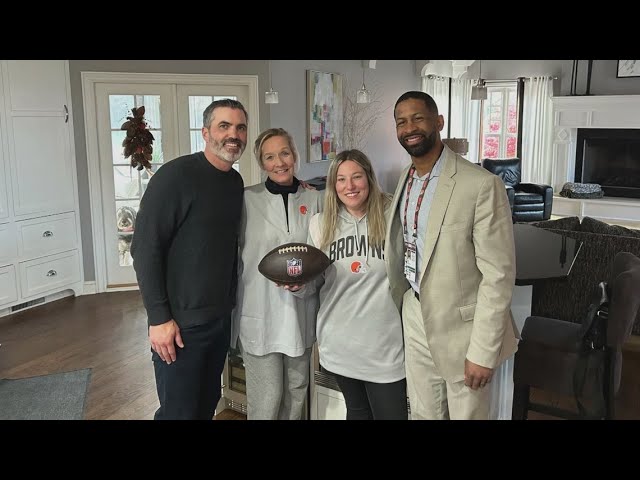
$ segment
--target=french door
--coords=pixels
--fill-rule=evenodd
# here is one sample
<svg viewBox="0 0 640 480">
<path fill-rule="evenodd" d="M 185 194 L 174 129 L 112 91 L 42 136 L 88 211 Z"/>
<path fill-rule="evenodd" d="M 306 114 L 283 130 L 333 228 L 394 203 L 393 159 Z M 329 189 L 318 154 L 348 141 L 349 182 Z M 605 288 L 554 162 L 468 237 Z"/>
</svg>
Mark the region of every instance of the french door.
<svg viewBox="0 0 640 480">
<path fill-rule="evenodd" d="M 104 264 L 103 269 L 96 267 L 96 277 L 101 269 L 106 275 L 106 289 L 136 288 L 137 283 L 130 252 L 131 239 L 135 230 L 135 220 L 141 199 L 151 176 L 165 163 L 179 156 L 203 150 L 204 144 L 201 133 L 203 111 L 212 101 L 224 98 L 238 99 L 247 109 L 250 118 L 257 118 L 258 112 L 249 110 L 252 104 L 250 86 L 242 85 L 174 83 L 128 83 L 94 82 L 96 128 L 102 228 L 94 229 L 94 245 L 104 253 L 96 259 L 103 258 Z M 124 159 L 122 143 L 127 133 L 120 127 L 131 114 L 131 108 L 145 106 L 145 118 L 154 137 L 151 172 L 130 167 L 130 159 Z M 247 149 L 241 158 L 234 166 L 241 174 L 246 186 L 257 182 L 255 170 L 250 158 L 251 146 L 258 132 L 250 126 Z M 96 237 L 96 231 L 101 231 L 100 239 Z"/>
<path fill-rule="evenodd" d="M 108 288 L 115 288 L 136 285 L 136 279 L 130 254 L 130 246 L 135 226 L 135 217 L 139 208 L 140 201 L 152 173 L 158 170 L 164 162 L 176 157 L 178 153 L 178 145 L 175 133 L 177 128 L 173 87 L 169 85 L 153 85 L 97 84 L 96 89 L 98 132 L 98 138 L 104 231 L 103 243 L 105 253 Z M 151 173 L 144 170 L 140 171 L 130 166 L 130 159 L 124 159 L 122 143 L 127 133 L 119 128 L 131 114 L 131 108 L 145 106 L 145 118 L 154 137 Z"/>
</svg>

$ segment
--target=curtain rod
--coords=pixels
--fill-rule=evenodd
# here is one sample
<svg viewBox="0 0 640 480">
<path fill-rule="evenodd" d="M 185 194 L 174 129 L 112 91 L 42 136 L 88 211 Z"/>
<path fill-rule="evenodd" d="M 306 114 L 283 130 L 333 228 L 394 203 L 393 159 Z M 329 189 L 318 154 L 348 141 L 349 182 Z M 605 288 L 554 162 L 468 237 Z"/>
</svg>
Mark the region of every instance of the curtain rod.
<svg viewBox="0 0 640 480">
<path fill-rule="evenodd" d="M 484 79 L 485 83 L 490 83 L 511 82 L 516 81 L 520 79 L 522 79 L 526 81 L 529 81 L 531 77 L 517 77 L 514 79 Z M 544 78 L 554 80 L 558 80 L 557 76 L 544 75 L 540 75 L 538 76 L 534 76 L 531 78 Z"/>
<path fill-rule="evenodd" d="M 485 83 L 494 82 L 498 83 L 501 82 L 511 82 L 516 81 L 521 78 L 528 81 L 531 77 L 517 77 L 514 79 L 484 79 Z M 443 76 L 431 74 L 425 76 L 430 79 L 448 80 L 450 77 Z M 540 76 L 535 76 L 532 78 L 547 78 L 553 80 L 558 80 L 558 76 L 542 75 Z M 473 80 L 476 78 L 470 78 L 467 80 Z"/>
<path fill-rule="evenodd" d="M 558 80 L 558 78 L 557 76 L 545 75 L 541 75 L 539 76 L 533 76 L 533 78 L 545 78 L 553 80 Z M 519 77 L 517 78 L 523 78 L 524 80 L 528 80 L 532 77 Z"/>
</svg>

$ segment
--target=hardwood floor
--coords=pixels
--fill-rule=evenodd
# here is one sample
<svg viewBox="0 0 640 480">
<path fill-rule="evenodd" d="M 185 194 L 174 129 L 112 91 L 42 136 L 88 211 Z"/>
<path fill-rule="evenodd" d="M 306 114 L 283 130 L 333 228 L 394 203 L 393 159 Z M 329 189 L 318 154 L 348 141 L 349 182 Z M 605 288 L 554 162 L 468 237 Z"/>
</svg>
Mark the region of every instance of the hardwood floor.
<svg viewBox="0 0 640 480">
<path fill-rule="evenodd" d="M 107 420 L 152 419 L 155 411 L 158 407 L 153 368 L 147 334 L 146 316 L 139 293 L 135 291 L 129 291 L 67 298 L 6 317 L 0 318 L 0 378 L 21 378 L 92 367 L 92 373 L 84 418 L 94 420 L 103 419 Z M 244 417 L 235 412 L 226 410 L 219 415 L 219 419 L 236 419 Z"/>
<path fill-rule="evenodd" d="M 94 420 L 103 419 L 151 419 L 158 406 L 153 369 L 147 335 L 146 317 L 139 292 L 129 291 L 67 298 L 6 317 L 0 318 L 0 378 L 22 378 L 92 367 L 92 376 L 88 394 L 85 418 Z M 621 388 L 616 403 L 616 419 L 640 419 L 640 341 L 635 341 L 625 345 Z M 245 415 L 226 409 L 216 419 L 246 419 Z M 562 400 L 539 393 L 533 396 L 545 403 L 560 404 Z M 550 417 L 532 412 L 529 419 L 544 419 Z"/>
</svg>

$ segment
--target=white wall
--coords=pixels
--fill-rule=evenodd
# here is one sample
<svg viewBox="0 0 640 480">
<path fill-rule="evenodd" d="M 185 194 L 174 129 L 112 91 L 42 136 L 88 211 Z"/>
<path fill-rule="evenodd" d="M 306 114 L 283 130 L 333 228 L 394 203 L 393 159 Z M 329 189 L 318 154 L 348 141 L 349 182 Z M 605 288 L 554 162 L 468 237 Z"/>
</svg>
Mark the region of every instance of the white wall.
<svg viewBox="0 0 640 480">
<path fill-rule="evenodd" d="M 306 89 L 306 70 L 316 70 L 343 74 L 349 87 L 356 90 L 360 88 L 362 81 L 362 60 L 272 60 L 271 65 L 273 80 L 273 89 L 279 91 L 279 103 L 270 107 L 270 126 L 283 128 L 289 131 L 295 139 L 299 150 L 302 162 L 298 175 L 302 180 L 326 174 L 329 162 L 307 163 L 308 155 L 306 141 L 307 128 Z M 372 131 L 363 149 L 372 161 L 380 183 L 385 190 L 393 192 L 402 166 L 409 162 L 409 157 L 396 139 L 393 115 L 393 107 L 398 97 L 406 91 L 420 89 L 421 80 L 416 74 L 413 60 L 377 60 L 376 69 L 366 69 L 365 80 L 367 86 L 377 85 L 382 93 L 382 108 L 387 109 Z"/>
<path fill-rule="evenodd" d="M 296 140 L 303 161 L 298 176 L 304 179 L 326 174 L 328 162 L 306 164 L 306 70 L 311 69 L 344 74 L 351 88 L 358 89 L 362 81 L 362 60 L 107 60 L 70 60 L 70 71 L 79 190 L 85 281 L 95 280 L 88 185 L 88 179 L 80 71 L 223 74 L 251 74 L 259 76 L 260 108 L 260 128 L 281 127 L 290 131 Z M 383 107 L 388 109 L 373 130 L 363 150 L 371 159 L 383 189 L 393 192 L 401 169 L 409 162 L 409 157 L 396 140 L 393 118 L 393 106 L 398 97 L 407 90 L 420 90 L 421 80 L 415 73 L 415 60 L 377 60 L 376 69 L 366 71 L 366 86 L 378 84 L 383 96 Z M 557 76 L 556 95 L 569 95 L 572 64 L 572 60 L 484 60 L 482 64 L 482 76 L 486 79 L 511 79 L 519 76 L 548 75 Z M 617 60 L 594 60 L 590 93 L 597 95 L 640 94 L 640 78 L 616 78 Z M 269 87 L 269 67 L 272 72 L 273 88 L 279 92 L 279 104 L 264 105 L 264 93 Z M 582 61 L 577 92 L 584 93 L 587 61 Z M 476 63 L 469 68 L 467 78 L 478 78 L 478 67 Z"/>
</svg>

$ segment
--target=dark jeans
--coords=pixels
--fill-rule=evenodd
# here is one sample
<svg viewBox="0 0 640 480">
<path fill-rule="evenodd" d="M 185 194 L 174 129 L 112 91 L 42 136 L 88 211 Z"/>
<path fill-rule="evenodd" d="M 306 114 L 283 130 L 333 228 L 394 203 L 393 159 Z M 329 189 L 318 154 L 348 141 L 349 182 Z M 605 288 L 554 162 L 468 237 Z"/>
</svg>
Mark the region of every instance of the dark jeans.
<svg viewBox="0 0 640 480">
<path fill-rule="evenodd" d="M 176 361 L 168 364 L 161 360 L 158 354 L 153 351 L 152 358 L 154 365 L 157 390 L 160 406 L 154 415 L 154 420 L 212 420 L 217 404 L 221 397 L 221 376 L 230 344 L 230 316 L 211 318 L 209 323 L 192 327 L 182 328 L 180 332 L 185 348 L 176 347 Z"/>
<path fill-rule="evenodd" d="M 406 384 L 406 379 L 390 383 L 376 383 L 358 380 L 334 374 L 345 399 L 347 410 L 347 420 L 408 420 L 408 415 Z"/>
</svg>

